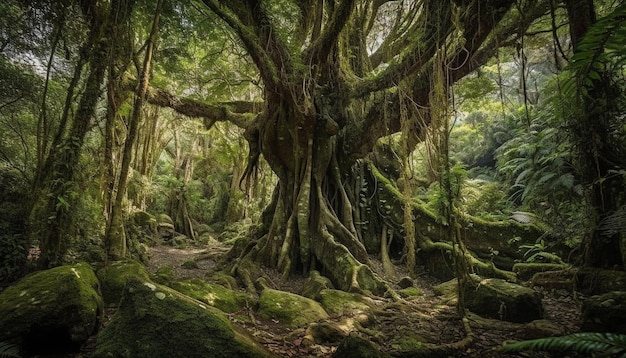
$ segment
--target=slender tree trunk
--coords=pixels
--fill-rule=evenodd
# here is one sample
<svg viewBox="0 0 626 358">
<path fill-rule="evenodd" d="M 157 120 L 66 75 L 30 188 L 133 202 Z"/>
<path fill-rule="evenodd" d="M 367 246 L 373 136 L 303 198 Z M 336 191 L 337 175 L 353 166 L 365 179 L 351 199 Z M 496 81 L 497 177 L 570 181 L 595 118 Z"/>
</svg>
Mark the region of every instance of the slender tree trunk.
<svg viewBox="0 0 626 358">
<path fill-rule="evenodd" d="M 41 233 L 40 242 L 41 255 L 39 264 L 43 269 L 61 264 L 69 243 L 68 233 L 71 229 L 73 222 L 74 209 L 72 205 L 79 194 L 74 181 L 75 177 L 75 170 L 81 154 L 85 137 L 90 127 L 91 120 L 98 100 L 101 94 L 101 86 L 106 69 L 106 62 L 101 59 L 107 58 L 110 42 L 106 36 L 102 36 L 107 18 L 96 2 L 82 4 L 89 9 L 85 11 L 91 22 L 89 56 L 90 72 L 86 80 L 85 90 L 81 98 L 68 136 L 58 154 L 53 158 L 52 171 L 49 190 L 44 210 L 49 214 Z M 82 66 L 79 60 L 78 66 Z"/>
<path fill-rule="evenodd" d="M 107 258 L 110 260 L 118 260 L 123 259 L 126 255 L 126 241 L 123 220 L 123 200 L 126 195 L 126 190 L 128 182 L 128 175 L 133 152 L 133 148 L 137 137 L 137 131 L 141 120 L 142 110 L 148 86 L 153 52 L 156 44 L 159 23 L 159 19 L 163 1 L 159 0 L 147 44 L 142 70 L 138 87 L 135 93 L 135 97 L 133 109 L 131 117 L 129 121 L 129 129 L 126 138 L 122 158 L 116 194 L 114 203 L 111 209 L 111 216 L 107 228 L 105 240 L 105 245 L 107 249 Z"/>
</svg>

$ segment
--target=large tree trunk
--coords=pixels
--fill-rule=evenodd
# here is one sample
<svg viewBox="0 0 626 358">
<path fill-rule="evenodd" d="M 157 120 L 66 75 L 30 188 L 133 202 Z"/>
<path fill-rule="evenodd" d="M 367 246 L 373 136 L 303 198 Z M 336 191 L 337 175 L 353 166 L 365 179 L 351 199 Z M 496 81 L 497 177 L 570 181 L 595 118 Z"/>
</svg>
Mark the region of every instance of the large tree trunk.
<svg viewBox="0 0 626 358">
<path fill-rule="evenodd" d="M 276 268 L 285 276 L 296 271 L 322 270 L 342 290 L 366 290 L 379 294 L 384 293 L 385 287 L 368 267 L 369 259 L 364 246 L 358 239 L 353 222 L 352 207 L 343 184 L 345 171 L 338 167 L 336 144 L 337 125 L 334 121 L 319 114 L 330 111 L 322 101 L 306 98 L 311 106 L 303 107 L 277 98 L 269 102 L 267 116 L 258 130 L 258 135 L 265 158 L 279 178 L 275 205 L 271 207 L 272 219 L 253 250 L 247 254 L 249 258 L 259 263 Z"/>
</svg>

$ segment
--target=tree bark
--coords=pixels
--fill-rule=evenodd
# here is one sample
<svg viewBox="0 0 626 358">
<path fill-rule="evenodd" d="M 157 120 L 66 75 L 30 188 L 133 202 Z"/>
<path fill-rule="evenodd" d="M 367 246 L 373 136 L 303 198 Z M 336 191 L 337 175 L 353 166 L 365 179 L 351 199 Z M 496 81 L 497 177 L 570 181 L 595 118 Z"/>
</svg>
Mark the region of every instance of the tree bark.
<svg viewBox="0 0 626 358">
<path fill-rule="evenodd" d="M 111 209 L 111 215 L 107 227 L 105 239 L 105 245 L 107 253 L 108 260 L 118 260 L 123 259 L 126 255 L 126 241 L 123 217 L 123 200 L 126 196 L 126 190 L 128 182 L 128 175 L 129 171 L 138 129 L 142 116 L 142 109 L 148 88 L 153 52 L 155 47 L 158 33 L 159 21 L 163 0 L 159 0 L 148 39 L 144 57 L 143 66 L 138 87 L 135 93 L 135 97 L 132 114 L 129 120 L 129 127 L 122 154 L 122 159 L 115 197 L 115 200 Z"/>
</svg>

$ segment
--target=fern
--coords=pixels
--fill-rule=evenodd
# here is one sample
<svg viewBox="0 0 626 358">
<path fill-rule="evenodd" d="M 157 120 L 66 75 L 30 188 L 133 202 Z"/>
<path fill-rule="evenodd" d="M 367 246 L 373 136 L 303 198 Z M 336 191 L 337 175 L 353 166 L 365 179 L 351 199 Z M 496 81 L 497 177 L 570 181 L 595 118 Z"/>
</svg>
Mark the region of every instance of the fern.
<svg viewBox="0 0 626 358">
<path fill-rule="evenodd" d="M 17 345 L 7 342 L 0 342 L 0 358 L 21 358 L 21 356 L 19 352 L 19 348 Z"/>
<path fill-rule="evenodd" d="M 499 348 L 498 351 L 510 353 L 514 352 L 543 350 L 546 351 L 572 351 L 584 354 L 590 354 L 603 357 L 626 357 L 626 335 L 609 333 L 586 333 L 579 333 L 566 336 L 545 338 L 525 341 L 509 344 Z"/>
</svg>

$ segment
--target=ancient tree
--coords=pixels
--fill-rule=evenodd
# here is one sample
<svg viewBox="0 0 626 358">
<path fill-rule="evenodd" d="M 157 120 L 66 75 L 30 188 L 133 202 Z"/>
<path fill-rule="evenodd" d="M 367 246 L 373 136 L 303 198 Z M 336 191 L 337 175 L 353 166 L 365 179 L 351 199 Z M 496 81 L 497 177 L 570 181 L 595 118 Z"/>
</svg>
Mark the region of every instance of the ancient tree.
<svg viewBox="0 0 626 358">
<path fill-rule="evenodd" d="M 354 165 L 371 153 L 378 139 L 406 129 L 408 146 L 414 146 L 422 137 L 429 122 L 429 102 L 432 80 L 433 59 L 437 53 L 445 57 L 441 62 L 445 66 L 443 83 L 450 85 L 486 62 L 502 46 L 513 45 L 533 20 L 549 11 L 549 1 L 478 0 L 436 1 L 381 1 L 377 0 L 301 1 L 204 0 L 203 4 L 231 30 L 257 67 L 264 91 L 263 109 L 252 117 L 245 114 L 250 106 L 243 103 L 209 105 L 176 97 L 163 91 L 153 89 L 149 91 L 148 102 L 170 107 L 186 115 L 205 118 L 208 126 L 216 121 L 227 120 L 243 128 L 250 147 L 247 174 L 251 174 L 262 154 L 279 179 L 272 201 L 263 215 L 263 223 L 250 243 L 243 249 L 233 270 L 251 287 L 255 278 L 254 264 L 261 264 L 276 268 L 285 275 L 297 271 L 321 270 L 342 290 L 367 290 L 377 293 L 385 292 L 384 284 L 370 270 L 368 253 L 357 228 L 358 193 L 353 191 Z M 400 108 L 408 102 L 410 108 Z"/>
</svg>

